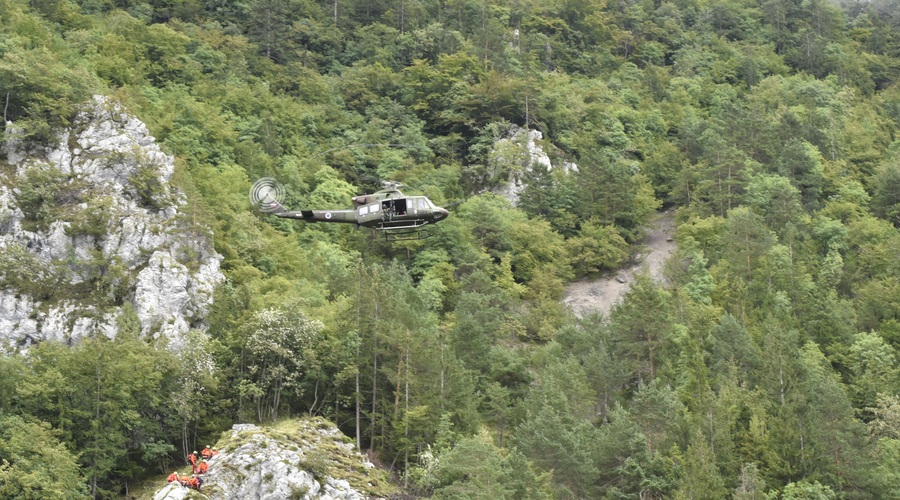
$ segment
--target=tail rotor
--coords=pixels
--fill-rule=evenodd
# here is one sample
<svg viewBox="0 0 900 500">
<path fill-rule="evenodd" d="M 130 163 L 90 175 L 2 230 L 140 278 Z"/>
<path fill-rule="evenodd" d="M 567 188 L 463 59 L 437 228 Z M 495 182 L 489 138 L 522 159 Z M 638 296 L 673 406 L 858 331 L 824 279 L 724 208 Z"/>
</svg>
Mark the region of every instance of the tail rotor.
<svg viewBox="0 0 900 500">
<path fill-rule="evenodd" d="M 251 203 L 264 213 L 277 213 L 285 210 L 281 203 L 284 201 L 284 186 L 273 178 L 268 177 L 258 179 L 252 186 L 249 193 L 249 198 Z"/>
</svg>

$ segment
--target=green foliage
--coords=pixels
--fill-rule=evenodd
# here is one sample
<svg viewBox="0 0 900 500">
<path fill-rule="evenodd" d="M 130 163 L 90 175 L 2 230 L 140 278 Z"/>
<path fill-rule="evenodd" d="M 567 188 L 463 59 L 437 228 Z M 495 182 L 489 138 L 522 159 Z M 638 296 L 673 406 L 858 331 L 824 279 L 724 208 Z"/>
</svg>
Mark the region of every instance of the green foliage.
<svg viewBox="0 0 900 500">
<path fill-rule="evenodd" d="M 570 362 L 546 369 L 546 378 L 531 391 L 523 403 L 526 413 L 513 438 L 514 446 L 542 468 L 553 471 L 553 480 L 562 490 L 578 497 L 588 497 L 597 495 L 593 482 L 599 471 L 592 457 L 595 435 L 594 428 L 584 419 L 588 390 L 582 373 L 573 372 L 577 364 Z"/>
<path fill-rule="evenodd" d="M 0 494 L 5 498 L 56 498 L 70 500 L 90 498 L 76 456 L 70 452 L 60 440 L 60 432 L 53 430 L 48 423 L 26 419 L 16 416 L 0 417 Z"/>
<path fill-rule="evenodd" d="M 817 481 L 812 482 L 804 481 L 792 482 L 786 485 L 780 497 L 784 500 L 801 500 L 799 499 L 831 500 L 838 497 L 833 490 L 827 486 L 821 484 Z"/>
<path fill-rule="evenodd" d="M 257 312 L 245 337 L 245 348 L 248 354 L 247 364 L 250 375 L 249 380 L 244 381 L 246 389 L 245 394 L 249 396 L 256 407 L 255 416 L 260 421 L 276 421 L 282 405 L 282 394 L 287 396 L 302 390 L 300 380 L 313 361 L 313 349 L 321 337 L 322 323 L 308 318 L 294 307 L 292 308 L 267 309 Z"/>
<path fill-rule="evenodd" d="M 58 298 L 68 289 L 63 285 L 68 283 L 71 278 L 71 271 L 67 267 L 55 261 L 48 265 L 35 256 L 22 244 L 8 244 L 0 255 L 0 282 L 5 286 L 28 294 L 36 298 L 43 299 Z"/>
<path fill-rule="evenodd" d="M 884 166 L 875 178 L 874 182 L 875 186 L 872 202 L 872 209 L 875 214 L 890 221 L 896 226 L 900 227 L 900 187 L 900 164 L 896 160 Z"/>
<path fill-rule="evenodd" d="M 596 217 L 598 222 L 605 225 L 610 224 L 617 226 L 625 239 L 630 242 L 636 241 L 641 233 L 641 228 L 648 222 L 651 215 L 661 204 L 654 196 L 652 187 L 646 177 L 638 171 L 638 165 L 621 158 L 610 158 L 601 154 L 585 157 L 576 177 L 577 195 L 580 202 L 576 210 L 579 215 L 587 219 Z"/>
<path fill-rule="evenodd" d="M 142 460 L 148 463 L 156 463 L 158 472 L 163 473 L 169 469 L 169 458 L 176 450 L 175 446 L 166 442 L 157 442 L 154 438 L 150 438 L 148 441 L 140 444 L 140 448 L 142 456 Z"/>
<path fill-rule="evenodd" d="M 489 436 L 483 432 L 478 435 L 461 439 L 451 448 L 435 455 L 425 466 L 420 479 L 420 485 L 432 492 L 435 498 L 452 498 L 456 499 L 489 497 L 494 498 L 536 499 L 553 498 L 549 483 L 549 475 L 539 473 L 530 462 L 515 449 L 507 450 L 498 448 L 492 444 Z"/>
<path fill-rule="evenodd" d="M 65 174 L 54 168 L 32 168 L 27 170 L 19 182 L 20 195 L 16 199 L 25 216 L 25 221 L 33 229 L 47 230 L 50 223 L 55 220 L 62 205 L 80 201 L 79 188 L 67 186 L 69 179 Z"/>
<path fill-rule="evenodd" d="M 161 210 L 168 207 L 172 204 L 169 193 L 161 180 L 161 175 L 156 166 L 151 164 L 141 164 L 134 172 L 129 182 L 135 190 L 141 205 L 152 210 Z"/>
<path fill-rule="evenodd" d="M 891 491 L 900 484 L 900 476 L 897 472 L 897 464 L 900 464 L 900 400 L 895 396 L 879 396 L 876 407 L 866 409 L 874 414 L 873 420 L 868 424 L 870 435 L 877 440 L 876 450 L 878 463 L 875 477 L 883 491 Z"/>
<path fill-rule="evenodd" d="M 890 144 L 900 129 L 897 18 L 880 2 L 838 6 L 819 1 L 639 4 L 617 1 L 497 4 L 472 2 L 333 3 L 260 0 L 241 3 L 0 0 L 0 98 L 7 139 L 24 138 L 23 152 L 59 133 L 92 93 L 115 92 L 178 162 L 174 192 L 139 154 L 110 159 L 139 165 L 126 190 L 147 210 L 168 209 L 179 190 L 188 198 L 168 232 L 195 241 L 211 236 L 226 276 L 208 321 L 212 340 L 192 331 L 190 352 L 174 359 L 132 339 L 90 339 L 70 351 L 51 345 L 31 346 L 23 364 L 6 360 L 0 366 L 0 418 L 22 412 L 16 432 L 38 419 L 36 435 L 48 434 L 75 452 L 95 495 L 171 459 L 171 451 L 237 420 L 263 420 L 303 412 L 326 414 L 353 435 L 358 411 L 360 442 L 386 461 L 402 464 L 424 493 L 440 497 L 724 497 L 887 497 L 898 490 L 895 409 L 900 313 L 897 146 Z M 16 165 L 2 169 L 25 230 L 46 230 L 62 222 L 68 237 L 90 237 L 97 247 L 86 258 L 39 260 L 22 241 L 5 241 L 0 259 L 0 284 L 43 303 L 89 296 L 98 305 L 122 307 L 120 331 L 136 335 L 140 329 L 128 298 L 134 281 L 127 263 L 105 257 L 99 246 L 117 218 L 103 191 L 35 162 L 15 177 Z M 246 195 L 252 181 L 265 175 L 280 179 L 290 208 L 342 207 L 386 178 L 402 181 L 453 212 L 425 242 L 388 246 L 373 240 L 366 231 L 262 217 L 249 210 Z M 608 320 L 570 317 L 559 302 L 570 279 L 621 268 L 661 201 L 678 205 L 678 251 L 661 286 L 642 273 Z M 523 145 L 504 140 L 512 125 L 541 131 L 555 169 L 534 168 Z M 488 192 L 517 177 L 526 184 L 517 207 Z M 177 258 L 192 270 L 203 248 L 187 243 Z M 11 232 L 12 216 L 5 212 L 2 231 Z M 860 434 L 863 421 L 870 423 L 871 441 Z"/>
<path fill-rule="evenodd" d="M 719 472 L 715 462 L 715 455 L 704 436 L 700 435 L 689 444 L 685 456 L 683 481 L 679 489 L 676 493 L 676 498 L 694 498 L 699 496 L 724 497 L 726 493 L 724 486 L 724 481 Z"/>
<path fill-rule="evenodd" d="M 674 462 L 658 450 L 648 447 L 645 436 L 641 433 L 628 411 L 616 404 L 610 412 L 608 422 L 599 429 L 597 455 L 597 461 L 600 473 L 598 483 L 602 485 L 607 497 L 616 498 L 638 495 L 643 491 L 654 495 L 667 496 L 672 494 L 678 478 L 678 469 Z"/>
<path fill-rule="evenodd" d="M 320 452 L 311 453 L 311 454 L 298 464 L 298 466 L 312 474 L 315 479 L 321 483 L 327 480 L 331 465 L 324 454 Z"/>
<path fill-rule="evenodd" d="M 92 237 L 97 242 L 110 232 L 116 212 L 112 207 L 111 198 L 104 196 L 91 197 L 86 203 L 76 207 L 67 207 L 66 216 L 70 223 L 66 230 L 67 235 L 74 236 L 84 235 Z"/>
<path fill-rule="evenodd" d="M 630 361 L 632 377 L 637 380 L 652 381 L 660 370 L 667 370 L 670 360 L 674 331 L 671 315 L 670 294 L 658 287 L 646 273 L 637 274 L 635 283 L 621 304 L 614 307 L 611 318 L 614 335 L 620 340 L 617 348 L 622 356 Z"/>
<path fill-rule="evenodd" d="M 747 184 L 745 202 L 756 212 L 763 217 L 768 227 L 773 230 L 779 230 L 789 224 L 799 224 L 798 218 L 803 212 L 800 203 L 800 192 L 792 186 L 786 178 L 779 176 L 759 176 L 754 178 Z"/>
<path fill-rule="evenodd" d="M 889 395 L 900 382 L 900 365 L 894 348 L 883 340 L 877 333 L 857 334 L 849 350 L 847 364 L 852 373 L 850 391 L 854 404 L 857 408 L 869 408 L 874 407 L 878 398 L 883 395 Z"/>
<path fill-rule="evenodd" d="M 102 337 L 84 340 L 74 348 L 52 342 L 42 343 L 28 353 L 28 370 L 24 372 L 16 390 L 22 409 L 48 422 L 58 429 L 62 438 L 80 451 L 78 461 L 90 483 L 90 493 L 95 495 L 110 487 L 116 477 L 133 474 L 133 468 L 140 455 L 133 457 L 130 452 L 139 450 L 142 436 L 165 440 L 160 427 L 163 422 L 142 418 L 143 413 L 165 414 L 167 385 L 173 382 L 171 366 L 167 364 L 168 353 L 154 349 L 135 336 L 122 333 L 115 341 Z"/>
<path fill-rule="evenodd" d="M 741 469 L 738 486 L 734 491 L 734 496 L 735 500 L 762 500 L 766 498 L 764 493 L 765 489 L 765 482 L 760 478 L 758 467 L 754 464 L 744 464 Z"/>
<path fill-rule="evenodd" d="M 575 265 L 575 270 L 578 275 L 587 275 L 606 270 L 617 270 L 628 257 L 627 248 L 627 243 L 618 232 L 614 226 L 600 224 L 597 219 L 593 218 L 583 223 L 578 236 L 569 239 L 568 242 Z"/>
<path fill-rule="evenodd" d="M 91 92 L 100 88 L 95 79 L 83 66 L 69 64 L 62 55 L 53 53 L 45 44 L 49 45 L 49 40 L 38 43 L 32 46 L 24 40 L 6 47 L 0 54 L 0 88 L 5 90 L 3 98 L 3 119 L 17 122 L 17 128 L 5 131 L 13 137 L 40 143 L 48 143 L 54 132 L 53 127 L 64 126 L 69 124 L 82 104 L 86 104 Z M 38 25 L 31 28 L 42 30 L 47 28 Z"/>
</svg>

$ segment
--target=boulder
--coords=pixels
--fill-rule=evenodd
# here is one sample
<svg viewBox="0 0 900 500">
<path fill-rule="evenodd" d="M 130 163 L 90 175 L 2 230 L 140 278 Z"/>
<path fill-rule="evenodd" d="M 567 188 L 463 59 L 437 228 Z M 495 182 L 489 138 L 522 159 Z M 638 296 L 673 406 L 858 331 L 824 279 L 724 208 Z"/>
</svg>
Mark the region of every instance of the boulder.
<svg viewBox="0 0 900 500">
<path fill-rule="evenodd" d="M 182 500 L 190 497 L 195 499 L 202 494 L 175 482 L 156 492 L 152 500 Z M 204 496 L 199 498 L 209 498 Z"/>
</svg>

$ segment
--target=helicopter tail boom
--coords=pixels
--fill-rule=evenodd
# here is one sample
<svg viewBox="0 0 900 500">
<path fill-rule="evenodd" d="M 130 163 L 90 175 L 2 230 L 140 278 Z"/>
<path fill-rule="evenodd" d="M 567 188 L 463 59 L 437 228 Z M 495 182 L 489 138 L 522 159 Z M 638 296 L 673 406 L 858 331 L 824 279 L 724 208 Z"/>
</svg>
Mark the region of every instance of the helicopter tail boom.
<svg viewBox="0 0 900 500">
<path fill-rule="evenodd" d="M 287 210 L 284 206 L 277 202 L 272 202 L 266 203 L 260 203 L 259 206 L 260 211 L 264 213 L 269 213 L 277 215 L 283 213 L 287 212 Z"/>
<path fill-rule="evenodd" d="M 311 210 L 289 211 L 283 210 L 279 212 L 271 212 L 277 216 L 283 218 L 299 219 L 308 222 L 326 222 L 349 223 L 357 223 L 354 210 Z"/>
</svg>

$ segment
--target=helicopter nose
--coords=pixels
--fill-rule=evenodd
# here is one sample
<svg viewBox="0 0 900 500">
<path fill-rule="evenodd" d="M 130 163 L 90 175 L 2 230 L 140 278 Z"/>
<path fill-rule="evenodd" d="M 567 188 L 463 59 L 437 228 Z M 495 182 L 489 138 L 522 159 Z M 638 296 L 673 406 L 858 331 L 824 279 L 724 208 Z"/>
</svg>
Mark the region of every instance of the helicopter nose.
<svg viewBox="0 0 900 500">
<path fill-rule="evenodd" d="M 442 220 L 448 217 L 449 216 L 449 212 L 445 209 L 441 208 L 437 208 L 434 212 L 435 220 Z"/>
</svg>

